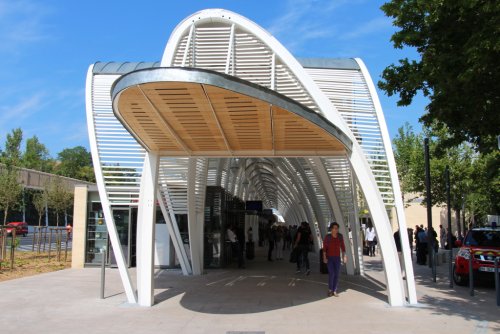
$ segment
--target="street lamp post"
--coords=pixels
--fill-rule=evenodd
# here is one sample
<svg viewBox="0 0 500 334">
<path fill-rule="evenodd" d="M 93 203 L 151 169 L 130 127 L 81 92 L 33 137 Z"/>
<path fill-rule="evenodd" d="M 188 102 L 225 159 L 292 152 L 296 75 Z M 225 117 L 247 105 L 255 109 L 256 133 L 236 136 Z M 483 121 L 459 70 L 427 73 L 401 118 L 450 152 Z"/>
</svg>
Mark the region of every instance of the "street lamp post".
<svg viewBox="0 0 500 334">
<path fill-rule="evenodd" d="M 424 138 L 424 147 L 425 173 L 426 198 L 427 214 L 428 231 L 427 235 L 429 260 L 429 267 L 433 268 L 434 259 L 433 252 L 434 240 L 433 236 L 432 219 L 432 204 L 431 191 L 430 168 L 429 141 L 429 138 Z M 435 282 L 435 276 L 434 279 Z"/>
</svg>

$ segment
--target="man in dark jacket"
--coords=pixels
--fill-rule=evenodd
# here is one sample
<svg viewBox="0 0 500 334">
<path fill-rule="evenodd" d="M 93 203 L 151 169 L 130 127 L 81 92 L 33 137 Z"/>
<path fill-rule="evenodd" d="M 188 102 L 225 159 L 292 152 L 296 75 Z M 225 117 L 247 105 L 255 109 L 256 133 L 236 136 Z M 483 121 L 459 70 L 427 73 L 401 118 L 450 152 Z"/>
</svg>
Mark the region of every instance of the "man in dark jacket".
<svg viewBox="0 0 500 334">
<path fill-rule="evenodd" d="M 294 246 L 299 248 L 299 254 L 297 264 L 297 273 L 301 273 L 301 267 L 305 265 L 306 275 L 310 275 L 310 266 L 308 256 L 309 248 L 312 241 L 312 235 L 311 230 L 307 222 L 302 222 L 297 232 Z"/>
</svg>

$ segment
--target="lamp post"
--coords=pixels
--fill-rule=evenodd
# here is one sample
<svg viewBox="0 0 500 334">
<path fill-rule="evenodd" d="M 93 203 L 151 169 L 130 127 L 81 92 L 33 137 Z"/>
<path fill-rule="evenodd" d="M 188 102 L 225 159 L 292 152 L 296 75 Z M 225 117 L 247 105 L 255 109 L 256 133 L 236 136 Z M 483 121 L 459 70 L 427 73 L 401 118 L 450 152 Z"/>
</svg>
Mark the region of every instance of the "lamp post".
<svg viewBox="0 0 500 334">
<path fill-rule="evenodd" d="M 453 285 L 453 277 L 452 260 L 453 254 L 452 256 L 453 250 L 452 240 L 451 227 L 451 209 L 450 204 L 451 206 L 450 191 L 450 185 L 449 166 L 447 165 L 445 169 L 445 182 L 446 186 L 447 208 L 447 218 L 448 232 L 447 236 L 449 249 L 449 278 L 450 282 L 449 285 L 452 289 Z"/>
<path fill-rule="evenodd" d="M 428 243 L 429 267 L 433 268 L 434 257 L 433 254 L 434 239 L 432 233 L 433 230 L 432 225 L 432 205 L 431 190 L 430 167 L 429 142 L 429 138 L 424 138 L 424 149 L 425 171 L 426 198 L 427 213 L 428 233 L 427 239 Z"/>
</svg>

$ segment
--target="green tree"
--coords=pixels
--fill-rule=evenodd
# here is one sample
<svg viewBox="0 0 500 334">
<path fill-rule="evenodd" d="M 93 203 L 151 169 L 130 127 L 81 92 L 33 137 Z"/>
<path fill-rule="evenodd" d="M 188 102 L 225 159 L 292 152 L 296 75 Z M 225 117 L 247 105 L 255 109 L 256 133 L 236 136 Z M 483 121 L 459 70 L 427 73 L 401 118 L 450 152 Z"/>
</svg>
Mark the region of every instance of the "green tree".
<svg viewBox="0 0 500 334">
<path fill-rule="evenodd" d="M 391 36 L 395 48 L 411 47 L 416 49 L 419 56 L 417 60 L 401 59 L 398 65 L 392 64 L 384 70 L 378 86 L 390 96 L 399 94 L 398 105 L 409 105 L 417 93 L 421 92 L 430 99 L 425 115 L 421 119 L 427 127 L 436 122 L 434 126 L 438 128 L 448 128 L 450 136 L 442 144 L 449 146 L 458 145 L 464 141 L 472 143 L 483 152 L 488 152 L 496 149 L 496 137 L 500 128 L 500 119 L 498 115 L 500 96 L 500 61 L 500 2 L 479 0 L 429 0 L 425 1 L 409 0 L 393 0 L 384 4 L 381 8 L 386 15 L 393 18 L 393 24 L 400 29 Z"/>
<path fill-rule="evenodd" d="M 460 233 L 463 226 L 459 224 L 463 207 L 469 195 L 473 193 L 474 188 L 473 175 L 474 168 L 473 164 L 479 157 L 466 142 L 456 147 L 444 148 L 440 143 L 448 138 L 449 134 L 445 128 L 434 129 L 430 128 L 424 128 L 424 134 L 416 135 L 408 124 L 405 124 L 405 128 L 401 127 L 398 132 L 398 136 L 393 141 L 396 162 L 403 193 L 415 193 L 420 194 L 426 199 L 424 150 L 423 135 L 429 138 L 430 167 L 431 177 L 431 193 L 432 205 L 445 205 L 447 201 L 444 173 L 446 166 L 450 167 L 451 208 L 455 213 L 457 220 L 457 229 Z M 426 205 L 425 199 L 421 205 Z"/>
<path fill-rule="evenodd" d="M 393 140 L 395 163 L 396 161 L 398 176 L 400 183 L 404 202 L 409 203 L 414 198 L 407 198 L 408 194 L 416 192 L 421 190 L 419 186 L 425 171 L 424 160 L 424 147 L 422 135 L 413 133 L 413 128 L 406 122 L 403 127 L 398 128 L 398 134 Z"/>
<path fill-rule="evenodd" d="M 6 224 L 9 210 L 13 210 L 20 206 L 20 202 L 21 195 L 23 189 L 21 185 L 18 181 L 18 173 L 15 168 L 5 167 L 0 167 L 0 210 L 2 210 L 4 215 L 3 224 L 4 226 Z"/>
<path fill-rule="evenodd" d="M 19 128 L 11 130 L 13 132 L 7 135 L 5 145 L 5 151 L 2 152 L 1 162 L 5 164 L 10 168 L 12 166 L 20 166 L 21 162 L 21 144 L 23 136 L 22 130 Z"/>
<path fill-rule="evenodd" d="M 22 157 L 22 166 L 26 168 L 32 169 L 45 172 L 50 172 L 52 167 L 48 149 L 46 148 L 44 144 L 40 143 L 36 135 L 26 141 L 26 148 Z"/>
<path fill-rule="evenodd" d="M 79 170 L 78 175 L 78 179 L 87 181 L 96 183 L 95 175 L 94 171 L 93 166 L 84 166 Z"/>
<path fill-rule="evenodd" d="M 473 191 L 467 195 L 465 205 L 470 214 L 470 222 L 473 224 L 480 220 L 488 214 L 500 213 L 500 152 L 497 151 L 486 154 L 482 154 L 474 161 L 472 171 L 472 185 Z"/>
<path fill-rule="evenodd" d="M 56 226 L 59 227 L 59 214 L 65 212 L 65 210 L 69 208 L 73 202 L 73 194 L 70 188 L 59 178 L 54 178 L 46 188 L 47 190 L 47 194 L 48 204 L 49 208 L 53 209 L 56 215 Z"/>
<path fill-rule="evenodd" d="M 46 207 L 48 204 L 48 194 L 47 190 L 44 189 L 43 191 L 35 193 L 33 196 L 33 198 L 32 202 L 38 214 L 39 219 L 38 220 L 38 225 L 40 228 L 43 215 L 46 213 Z"/>
<path fill-rule="evenodd" d="M 91 155 L 85 148 L 81 146 L 77 146 L 77 147 L 65 149 L 58 154 L 58 159 L 59 163 L 56 168 L 57 174 L 66 176 L 68 177 L 86 180 L 89 178 L 88 167 L 92 168 L 92 162 Z"/>
</svg>

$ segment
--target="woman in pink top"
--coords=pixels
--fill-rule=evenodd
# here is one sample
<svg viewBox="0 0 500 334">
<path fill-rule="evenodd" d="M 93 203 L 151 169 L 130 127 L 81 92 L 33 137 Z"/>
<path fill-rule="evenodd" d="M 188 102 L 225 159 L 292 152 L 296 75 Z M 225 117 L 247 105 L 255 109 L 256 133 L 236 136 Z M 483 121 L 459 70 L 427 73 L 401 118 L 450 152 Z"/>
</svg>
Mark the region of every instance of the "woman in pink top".
<svg viewBox="0 0 500 334">
<path fill-rule="evenodd" d="M 323 262 L 327 264 L 329 276 L 329 286 L 328 297 L 333 296 L 338 297 L 337 290 L 340 273 L 341 259 L 341 255 L 343 255 L 344 264 L 347 260 L 347 258 L 345 250 L 345 246 L 342 234 L 338 233 L 339 229 L 339 224 L 335 222 L 330 225 L 331 234 L 329 234 L 324 238 L 323 245 Z"/>
</svg>

